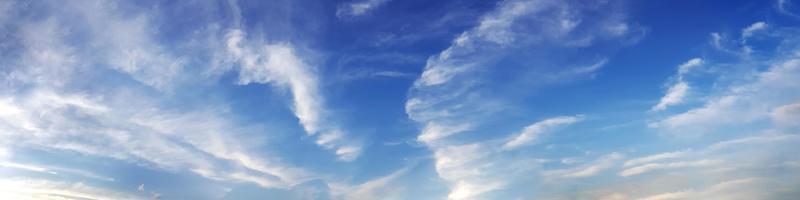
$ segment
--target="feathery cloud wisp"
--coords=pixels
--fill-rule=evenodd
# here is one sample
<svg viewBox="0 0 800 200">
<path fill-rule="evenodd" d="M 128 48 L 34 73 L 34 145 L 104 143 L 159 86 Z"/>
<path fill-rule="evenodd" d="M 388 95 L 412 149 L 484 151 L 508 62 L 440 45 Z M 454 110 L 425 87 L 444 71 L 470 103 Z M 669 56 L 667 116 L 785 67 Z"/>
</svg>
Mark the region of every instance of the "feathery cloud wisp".
<svg viewBox="0 0 800 200">
<path fill-rule="evenodd" d="M 666 94 L 661 98 L 658 104 L 654 105 L 650 110 L 655 111 L 665 110 L 669 106 L 676 105 L 682 103 L 688 94 L 690 87 L 686 81 L 685 82 L 684 77 L 691 69 L 703 65 L 703 60 L 699 58 L 694 58 L 682 64 L 678 68 L 678 72 L 676 78 L 676 83 L 669 87 Z"/>
<path fill-rule="evenodd" d="M 317 77 L 312 73 L 312 69 L 297 55 L 290 44 L 282 44 L 248 45 L 243 30 L 235 29 L 226 34 L 225 42 L 229 59 L 224 64 L 231 64 L 238 63 L 239 69 L 239 84 L 260 83 L 270 83 L 282 88 L 287 88 L 291 91 L 294 103 L 292 107 L 295 115 L 308 135 L 317 135 L 317 143 L 326 148 L 333 149 L 340 160 L 351 161 L 357 158 L 360 153 L 360 145 L 352 141 L 345 140 L 343 133 L 334 125 L 322 122 L 322 117 L 327 116 L 320 95 Z"/>
<path fill-rule="evenodd" d="M 614 40 L 630 35 L 636 28 L 625 21 L 625 16 L 622 11 L 613 14 L 589 17 L 582 15 L 584 10 L 605 9 L 618 9 L 617 5 L 609 2 L 601 3 L 577 4 L 545 0 L 509 0 L 498 3 L 494 10 L 483 15 L 477 25 L 458 35 L 446 49 L 428 58 L 424 69 L 411 87 L 406 104 L 406 114 L 423 127 L 417 139 L 434 152 L 436 173 L 450 185 L 449 199 L 473 199 L 488 195 L 507 186 L 514 181 L 531 181 L 506 178 L 518 174 L 532 174 L 540 163 L 535 158 L 513 158 L 506 149 L 513 149 L 534 141 L 536 136 L 555 127 L 578 122 L 581 117 L 571 116 L 549 120 L 537 125 L 533 124 L 516 134 L 508 141 L 496 144 L 489 142 L 461 141 L 461 134 L 485 134 L 486 122 L 504 107 L 492 102 L 505 102 L 505 94 L 498 94 L 495 87 L 516 87 L 507 85 L 484 85 L 495 71 L 491 66 L 495 62 L 520 49 L 533 52 L 551 47 L 558 49 L 571 49 L 591 46 L 595 41 Z M 544 77 L 545 81 L 530 83 L 512 78 L 506 79 L 503 83 L 519 83 L 525 87 L 546 82 L 565 82 L 577 77 L 592 76 L 609 62 L 607 58 L 595 56 L 582 60 L 564 63 L 553 60 L 545 59 L 540 63 L 513 69 L 519 74 Z M 571 66 L 551 70 L 552 73 L 537 74 L 534 66 L 550 66 Z M 596 173 L 591 170 L 576 173 L 580 176 Z M 555 27 L 550 30 L 539 27 Z M 518 78 L 529 80 L 530 76 Z"/>
<path fill-rule="evenodd" d="M 358 2 L 347 3 L 339 5 L 336 11 L 336 16 L 341 19 L 344 18 L 361 16 L 369 13 L 391 0 L 358 0 Z"/>
<path fill-rule="evenodd" d="M 506 142 L 503 146 L 503 148 L 508 149 L 512 149 L 517 148 L 524 145 L 527 145 L 535 141 L 540 135 L 558 127 L 569 125 L 577 122 L 582 120 L 583 116 L 579 115 L 575 116 L 564 116 L 552 118 L 537 122 L 527 126 L 516 136 L 512 139 Z"/>
<path fill-rule="evenodd" d="M 767 24 L 765 22 L 759 21 L 760 22 L 756 22 L 746 28 L 742 30 L 741 35 L 743 40 L 744 40 L 750 37 L 755 33 L 758 31 L 759 31 L 763 30 L 767 28 Z"/>
</svg>

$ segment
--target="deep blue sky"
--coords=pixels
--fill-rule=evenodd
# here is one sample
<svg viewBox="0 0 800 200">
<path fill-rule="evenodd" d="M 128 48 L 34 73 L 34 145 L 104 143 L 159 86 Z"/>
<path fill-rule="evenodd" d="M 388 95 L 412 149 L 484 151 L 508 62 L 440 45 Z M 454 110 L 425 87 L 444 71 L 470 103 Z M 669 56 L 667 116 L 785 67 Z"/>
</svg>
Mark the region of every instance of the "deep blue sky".
<svg viewBox="0 0 800 200">
<path fill-rule="evenodd" d="M 688 0 L 674 1 L 567 1 L 545 0 L 466 1 L 366 0 L 334 1 L 281 0 L 271 1 L 4 1 L 0 4 L 0 199 L 608 199 L 792 199 L 800 195 L 800 148 L 800 0 L 759 1 Z"/>
</svg>

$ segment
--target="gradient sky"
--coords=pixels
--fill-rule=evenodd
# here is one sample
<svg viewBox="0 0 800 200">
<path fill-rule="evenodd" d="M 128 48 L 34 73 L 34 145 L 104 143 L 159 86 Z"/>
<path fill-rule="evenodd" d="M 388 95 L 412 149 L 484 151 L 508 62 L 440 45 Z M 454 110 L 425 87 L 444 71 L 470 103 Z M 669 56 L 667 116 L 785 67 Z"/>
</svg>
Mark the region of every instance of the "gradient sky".
<svg viewBox="0 0 800 200">
<path fill-rule="evenodd" d="M 671 1 L 473 0 L 451 1 L 410 0 L 122 1 L 26 1 L 0 0 L 0 199 L 409 199 L 748 199 L 797 199 L 800 190 L 800 1 L 681 0 Z"/>
</svg>

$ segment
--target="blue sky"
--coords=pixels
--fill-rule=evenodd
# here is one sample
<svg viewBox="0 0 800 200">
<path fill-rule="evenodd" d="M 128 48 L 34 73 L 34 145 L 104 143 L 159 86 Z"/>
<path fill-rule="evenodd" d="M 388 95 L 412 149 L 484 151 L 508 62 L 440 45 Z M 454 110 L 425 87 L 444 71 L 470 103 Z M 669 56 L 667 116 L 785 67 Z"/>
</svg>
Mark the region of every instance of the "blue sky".
<svg viewBox="0 0 800 200">
<path fill-rule="evenodd" d="M 460 1 L 372 0 L 324 1 L 295 0 L 255 1 L 11 1 L 0 1 L 0 199 L 554 199 L 793 199 L 800 195 L 800 71 L 800 1 L 689 1 L 567 1 L 545 0 Z"/>
</svg>

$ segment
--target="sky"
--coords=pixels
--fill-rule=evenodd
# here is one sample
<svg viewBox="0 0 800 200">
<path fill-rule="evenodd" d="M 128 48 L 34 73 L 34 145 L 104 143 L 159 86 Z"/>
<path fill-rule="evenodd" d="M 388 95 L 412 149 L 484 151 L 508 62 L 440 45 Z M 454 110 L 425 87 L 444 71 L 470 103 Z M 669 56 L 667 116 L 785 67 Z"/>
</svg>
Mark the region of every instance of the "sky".
<svg viewBox="0 0 800 200">
<path fill-rule="evenodd" d="M 665 1 L 483 0 L 437 1 L 413 0 L 371 0 L 315 1 L 307 0 L 149 1 L 52 0 L 28 1 L 0 0 L 0 199 L 288 199 L 360 200 L 375 199 L 543 199 L 547 200 L 794 199 L 800 195 L 800 55 L 800 1 L 688 0 Z"/>
</svg>

